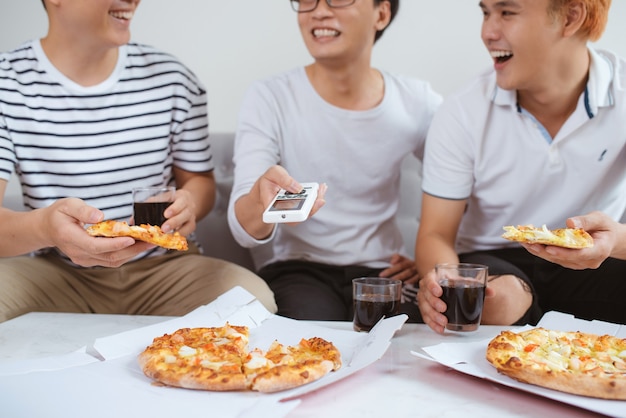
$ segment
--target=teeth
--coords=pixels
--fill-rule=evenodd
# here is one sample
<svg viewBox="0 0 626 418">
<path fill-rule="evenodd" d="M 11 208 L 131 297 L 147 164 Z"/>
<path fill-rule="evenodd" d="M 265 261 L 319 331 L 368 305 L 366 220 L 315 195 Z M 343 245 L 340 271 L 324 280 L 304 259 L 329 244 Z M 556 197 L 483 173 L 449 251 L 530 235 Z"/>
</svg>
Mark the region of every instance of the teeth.
<svg viewBox="0 0 626 418">
<path fill-rule="evenodd" d="M 490 55 L 494 58 L 499 58 L 511 56 L 513 55 L 512 52 L 508 51 L 490 51 Z"/>
<path fill-rule="evenodd" d="M 109 13 L 109 14 L 114 17 L 120 19 L 129 20 L 133 18 L 134 12 L 130 11 L 113 11 Z"/>
<path fill-rule="evenodd" d="M 313 33 L 315 37 L 331 37 L 338 36 L 339 32 L 335 30 L 329 29 L 314 29 Z"/>
</svg>

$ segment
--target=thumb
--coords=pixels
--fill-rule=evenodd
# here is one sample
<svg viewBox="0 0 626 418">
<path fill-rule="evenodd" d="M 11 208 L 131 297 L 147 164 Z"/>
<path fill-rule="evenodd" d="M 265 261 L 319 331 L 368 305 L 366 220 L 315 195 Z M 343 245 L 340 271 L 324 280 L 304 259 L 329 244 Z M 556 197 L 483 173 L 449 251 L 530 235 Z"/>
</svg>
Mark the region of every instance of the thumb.
<svg viewBox="0 0 626 418">
<path fill-rule="evenodd" d="M 82 220 L 82 222 L 92 224 L 97 223 L 103 220 L 104 216 L 103 212 L 98 209 L 91 207 L 87 206 L 86 209 L 86 214 L 84 220 Z"/>
<path fill-rule="evenodd" d="M 587 231 L 593 230 L 601 226 L 602 219 L 597 212 L 593 212 L 582 216 L 577 216 L 569 218 L 565 221 L 567 226 L 573 228 L 581 228 Z"/>
<path fill-rule="evenodd" d="M 583 228 L 584 230 L 584 220 L 579 217 L 573 217 L 568 219 L 567 218 L 566 224 L 568 227 L 573 228 Z"/>
<path fill-rule="evenodd" d="M 79 199 L 75 199 L 69 198 L 62 207 L 61 211 L 67 215 L 83 223 L 88 224 L 98 223 L 104 219 L 104 213 L 100 210 L 88 205 L 83 201 Z"/>
</svg>

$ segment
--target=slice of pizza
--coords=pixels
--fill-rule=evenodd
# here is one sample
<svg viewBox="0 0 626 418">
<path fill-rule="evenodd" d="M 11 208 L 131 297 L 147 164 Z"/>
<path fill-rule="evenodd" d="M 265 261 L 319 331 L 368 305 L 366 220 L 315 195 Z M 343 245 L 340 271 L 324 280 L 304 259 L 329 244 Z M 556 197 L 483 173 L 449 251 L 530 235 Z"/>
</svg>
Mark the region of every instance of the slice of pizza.
<svg viewBox="0 0 626 418">
<path fill-rule="evenodd" d="M 191 389 L 197 389 L 215 391 L 245 390 L 248 386 L 246 378 L 243 372 L 243 364 L 242 360 L 246 355 L 248 340 L 248 328 L 244 326 L 232 326 L 227 323 L 225 327 L 203 328 L 182 328 L 171 334 L 166 334 L 153 340 L 152 344 L 145 349 L 138 357 L 139 364 L 145 375 L 165 385 Z"/>
<path fill-rule="evenodd" d="M 129 237 L 156 245 L 164 248 L 184 251 L 188 249 L 188 244 L 186 238 L 177 232 L 171 233 L 164 233 L 159 226 L 155 226 L 146 224 L 131 226 L 122 221 L 107 220 L 96 224 L 91 225 L 86 229 L 90 236 L 98 237 Z"/>
<path fill-rule="evenodd" d="M 594 244 L 593 239 L 586 231 L 581 228 L 564 228 L 551 230 L 544 224 L 541 228 L 537 228 L 532 225 L 504 226 L 505 233 L 501 236 L 509 240 L 525 243 L 549 245 L 575 249 L 579 249 L 593 247 Z"/>
<path fill-rule="evenodd" d="M 249 385 L 252 390 L 269 393 L 290 389 L 318 380 L 332 371 L 339 369 L 342 365 L 340 352 L 333 344 L 319 337 L 315 337 L 308 339 L 302 339 L 297 346 L 285 346 L 275 340 L 265 354 L 258 350 L 251 351 L 244 365 L 244 370 L 248 378 Z"/>
</svg>

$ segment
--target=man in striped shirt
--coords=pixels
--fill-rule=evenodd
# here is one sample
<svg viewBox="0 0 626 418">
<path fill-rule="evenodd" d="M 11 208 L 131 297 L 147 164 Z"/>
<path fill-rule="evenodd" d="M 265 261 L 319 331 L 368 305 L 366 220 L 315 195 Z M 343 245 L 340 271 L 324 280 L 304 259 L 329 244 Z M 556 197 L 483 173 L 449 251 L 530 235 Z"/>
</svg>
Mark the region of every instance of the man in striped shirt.
<svg viewBox="0 0 626 418">
<path fill-rule="evenodd" d="M 0 55 L 0 196 L 4 196 L 8 180 L 14 172 L 21 184 L 26 212 L 17 212 L 1 207 L 0 235 L 0 321 L 31 311 L 56 311 L 180 315 L 209 302 L 237 284 L 247 289 L 271 310 L 276 311 L 273 296 L 266 284 L 253 273 L 233 264 L 201 255 L 192 237 L 198 220 L 210 212 L 215 200 L 215 184 L 208 131 L 206 91 L 196 76 L 175 58 L 154 48 L 130 42 L 129 25 L 140 0 L 77 2 L 69 0 L 43 0 L 49 19 L 48 35 Z M 93 238 L 86 233 L 83 226 L 106 219 L 129 220 L 132 215 L 132 187 L 176 185 L 176 199 L 165 211 L 166 222 L 161 226 L 165 232 L 176 230 L 190 238 L 190 251 L 173 253 L 130 238 Z"/>
</svg>

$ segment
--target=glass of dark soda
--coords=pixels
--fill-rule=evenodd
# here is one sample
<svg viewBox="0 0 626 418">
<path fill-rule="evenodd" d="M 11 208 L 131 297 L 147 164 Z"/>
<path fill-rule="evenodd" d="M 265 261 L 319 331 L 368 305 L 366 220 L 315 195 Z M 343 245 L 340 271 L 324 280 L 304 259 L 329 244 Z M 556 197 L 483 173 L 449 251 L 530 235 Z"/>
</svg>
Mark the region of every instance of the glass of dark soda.
<svg viewBox="0 0 626 418">
<path fill-rule="evenodd" d="M 372 277 L 353 278 L 353 307 L 354 313 L 353 326 L 355 331 L 362 331 L 369 332 L 382 318 L 397 315 L 399 314 L 402 283 L 400 280 L 386 278 Z"/>
<path fill-rule="evenodd" d="M 446 329 L 453 331 L 474 331 L 478 329 L 482 315 L 488 272 L 488 267 L 480 264 L 460 263 L 456 264 L 437 264 L 435 268 L 438 282 L 443 291 L 441 298 L 448 307 L 444 313 L 448 320 Z"/>
<path fill-rule="evenodd" d="M 148 224 L 154 226 L 161 226 L 166 220 L 164 213 L 165 209 L 174 201 L 176 188 L 169 186 L 162 186 L 160 187 L 140 187 L 132 189 L 133 203 L 133 216 L 135 225 Z"/>
</svg>

